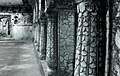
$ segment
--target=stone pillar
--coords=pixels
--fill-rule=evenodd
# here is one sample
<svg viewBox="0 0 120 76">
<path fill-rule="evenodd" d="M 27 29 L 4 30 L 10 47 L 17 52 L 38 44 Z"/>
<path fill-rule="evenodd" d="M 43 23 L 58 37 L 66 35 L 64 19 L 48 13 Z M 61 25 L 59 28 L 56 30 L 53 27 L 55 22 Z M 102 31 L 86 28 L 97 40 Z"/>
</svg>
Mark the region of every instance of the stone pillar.
<svg viewBox="0 0 120 76">
<path fill-rule="evenodd" d="M 46 57 L 46 48 L 47 36 L 47 32 L 46 19 L 45 13 L 44 12 L 41 16 L 40 21 L 40 43 L 39 41 L 40 45 L 40 49 L 39 47 L 40 51 L 40 59 L 44 60 Z"/>
<path fill-rule="evenodd" d="M 40 26 L 38 22 L 36 22 L 36 50 L 39 51 L 39 44 L 40 32 Z"/>
<path fill-rule="evenodd" d="M 37 33 L 36 24 L 34 22 L 34 42 L 36 45 L 37 41 Z"/>
<path fill-rule="evenodd" d="M 34 22 L 33 20 L 34 24 L 34 40 L 36 47 L 38 44 L 38 28 L 39 30 L 38 25 L 37 20 L 38 22 L 37 17 L 38 19 L 37 15 L 37 11 L 38 13 L 36 4 L 35 2 L 34 11 Z M 37 48 L 38 50 L 38 47 Z"/>
<path fill-rule="evenodd" d="M 47 13 L 47 20 L 48 18 L 47 22 L 48 20 L 47 29 L 47 46 L 46 59 L 49 69 L 51 70 L 48 74 L 48 76 L 57 76 L 57 72 L 56 74 L 57 70 L 57 13 L 55 12 L 49 12 L 51 13 Z"/>
<path fill-rule="evenodd" d="M 33 31 L 34 37 L 34 43 L 36 43 L 36 28 L 35 19 L 36 13 L 35 15 L 35 10 L 36 10 L 34 6 L 33 15 L 33 27 L 34 33 Z"/>
<path fill-rule="evenodd" d="M 110 23 L 112 26 L 112 34 L 110 31 L 110 33 L 112 36 L 112 44 L 111 42 L 112 49 L 109 51 L 112 51 L 111 55 L 112 53 L 111 65 L 110 76 L 120 76 L 120 1 L 118 0 L 114 0 L 114 2 L 110 1 L 110 4 L 114 6 L 112 8 L 111 6 L 110 15 L 111 13 L 110 20 L 111 23 Z M 111 48 L 110 46 L 109 48 Z"/>
<path fill-rule="evenodd" d="M 39 31 L 40 27 L 39 29 L 40 24 L 39 26 L 39 19 L 38 21 L 39 13 L 38 15 L 39 10 L 38 7 L 38 3 L 39 2 L 35 1 L 35 24 L 36 36 L 36 41 L 35 46 L 36 44 L 36 48 L 39 52 L 39 36 L 40 38 L 39 33 L 40 33 Z"/>
<path fill-rule="evenodd" d="M 75 63 L 74 76 L 104 76 L 104 67 L 105 59 L 106 43 L 106 39 L 105 41 L 106 35 L 106 31 L 105 33 L 106 28 L 104 27 L 106 27 L 104 19 L 107 19 L 103 17 L 106 16 L 106 13 L 101 13 L 101 9 L 100 2 L 91 0 L 84 1 L 84 0 L 80 2 L 77 6 L 78 20 L 77 35 L 76 50 Z M 103 4 L 102 8 L 104 6 Z M 76 0 L 78 1 L 80 0 Z M 102 69 L 102 73 L 101 71 Z"/>
<path fill-rule="evenodd" d="M 74 63 L 74 58 L 75 42 L 75 16 L 74 18 L 75 14 L 75 12 L 72 8 L 71 10 L 67 9 L 61 9 L 60 11 L 59 9 L 58 16 L 58 57 L 59 55 L 58 60 L 58 67 L 59 65 L 58 72 L 58 76 L 73 76 L 73 71 L 74 67 L 73 69 Z"/>
</svg>

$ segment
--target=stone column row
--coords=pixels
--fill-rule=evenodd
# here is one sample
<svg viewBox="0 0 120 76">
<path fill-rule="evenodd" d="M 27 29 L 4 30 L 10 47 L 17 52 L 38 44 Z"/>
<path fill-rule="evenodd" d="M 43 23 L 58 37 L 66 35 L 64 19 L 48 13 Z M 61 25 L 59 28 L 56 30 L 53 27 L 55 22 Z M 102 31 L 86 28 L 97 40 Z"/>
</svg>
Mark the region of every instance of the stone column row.
<svg viewBox="0 0 120 76">
<path fill-rule="evenodd" d="M 70 9 L 59 10 L 58 12 L 52 11 L 51 10 L 47 11 L 46 15 L 47 17 L 47 27 L 46 25 L 46 21 L 44 17 L 45 15 L 42 16 L 40 20 L 40 43 L 39 41 L 40 47 L 40 53 L 41 59 L 45 59 L 45 55 L 46 55 L 46 59 L 50 72 L 49 70 L 48 76 L 73 76 L 71 75 L 78 76 L 103 76 L 104 73 L 101 73 L 105 71 L 101 69 L 104 69 L 104 60 L 105 46 L 101 44 L 106 44 L 105 41 L 105 23 L 102 14 L 106 14 L 104 13 L 99 13 L 101 9 L 100 5 L 100 2 L 91 0 L 86 1 L 86 0 L 85 1 L 81 1 L 77 6 L 78 20 L 77 34 L 76 49 L 75 48 L 75 19 L 74 15 L 75 11 Z M 75 69 L 74 66 L 74 54 L 75 56 Z M 47 41 L 47 45 L 45 44 L 46 42 Z M 44 28 L 48 27 L 47 28 L 47 29 Z M 47 35 L 46 33 L 47 31 Z M 46 39 L 47 36 L 47 40 Z"/>
<path fill-rule="evenodd" d="M 74 19 L 75 21 L 74 14 L 74 10 L 71 10 L 65 9 L 63 10 L 59 10 L 59 12 L 51 11 L 48 13 L 47 14 L 47 48 L 46 57 L 47 63 L 49 67 L 50 71 L 48 74 L 48 76 L 71 76 L 73 75 L 74 57 L 74 51 L 75 47 L 74 49 L 75 44 L 74 39 L 75 41 L 74 35 L 75 37 L 75 30 Z"/>
</svg>

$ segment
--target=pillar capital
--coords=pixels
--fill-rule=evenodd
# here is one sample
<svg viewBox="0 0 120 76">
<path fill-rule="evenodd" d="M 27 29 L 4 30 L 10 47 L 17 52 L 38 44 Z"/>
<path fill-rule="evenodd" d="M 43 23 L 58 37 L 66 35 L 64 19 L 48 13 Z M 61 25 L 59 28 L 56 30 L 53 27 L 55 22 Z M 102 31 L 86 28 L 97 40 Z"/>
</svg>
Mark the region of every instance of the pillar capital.
<svg viewBox="0 0 120 76">
<path fill-rule="evenodd" d="M 42 13 L 39 19 L 39 21 L 43 23 L 46 22 L 46 18 L 47 20 L 45 13 Z"/>
<path fill-rule="evenodd" d="M 55 10 L 45 10 L 45 14 L 47 18 L 56 16 L 57 15 L 57 11 Z"/>
<path fill-rule="evenodd" d="M 100 2 L 99 1 L 87 0 L 80 0 L 82 1 L 78 3 L 77 6 L 77 13 L 84 13 L 85 11 L 92 12 L 96 12 L 97 11 L 100 4 Z"/>
<path fill-rule="evenodd" d="M 46 6 L 44 7 L 49 8 L 53 8 L 55 3 L 55 1 L 53 0 L 45 0 L 45 2 Z"/>
<path fill-rule="evenodd" d="M 55 5 L 55 4 L 54 0 L 45 0 L 45 10 L 44 10 L 46 14 L 48 11 L 52 11 L 54 9 Z"/>
<path fill-rule="evenodd" d="M 57 15 L 58 15 L 56 11 L 50 11 L 45 14 L 48 21 L 55 23 L 56 23 L 57 19 L 56 21 Z"/>
</svg>

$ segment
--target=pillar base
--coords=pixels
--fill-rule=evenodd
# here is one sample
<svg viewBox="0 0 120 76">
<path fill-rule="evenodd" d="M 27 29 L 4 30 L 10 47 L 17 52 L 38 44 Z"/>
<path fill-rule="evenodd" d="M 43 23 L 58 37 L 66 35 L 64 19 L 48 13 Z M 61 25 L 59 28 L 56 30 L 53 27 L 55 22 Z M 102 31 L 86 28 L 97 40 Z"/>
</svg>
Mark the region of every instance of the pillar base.
<svg viewBox="0 0 120 76">
<path fill-rule="evenodd" d="M 46 56 L 45 55 L 41 55 L 40 58 L 40 60 L 45 60 L 46 58 Z"/>
<path fill-rule="evenodd" d="M 48 74 L 48 76 L 56 76 L 56 72 L 52 70 L 49 69 Z"/>
</svg>

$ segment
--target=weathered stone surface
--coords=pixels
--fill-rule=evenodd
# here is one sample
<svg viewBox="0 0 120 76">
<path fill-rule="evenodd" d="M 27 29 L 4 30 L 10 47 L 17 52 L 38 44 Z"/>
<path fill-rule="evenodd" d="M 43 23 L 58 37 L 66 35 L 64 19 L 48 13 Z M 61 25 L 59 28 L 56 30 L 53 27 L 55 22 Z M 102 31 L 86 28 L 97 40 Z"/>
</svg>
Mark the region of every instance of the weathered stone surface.
<svg viewBox="0 0 120 76">
<path fill-rule="evenodd" d="M 75 1 L 73 0 L 58 0 L 56 1 L 55 2 L 56 8 L 73 8 L 74 6 Z"/>
<path fill-rule="evenodd" d="M 106 51 L 105 64 L 105 75 L 103 76 L 108 76 L 109 74 L 110 68 L 109 70 L 110 66 L 109 68 L 110 64 L 108 63 L 111 61 L 109 60 L 111 55 L 110 52 L 111 52 L 110 49 L 112 48 L 109 48 L 110 41 L 109 37 L 110 37 L 109 33 L 110 33 L 109 27 L 110 29 L 110 21 L 109 23 L 110 19 L 110 12 L 111 11 L 107 10 L 106 19 L 106 29 L 107 27 L 106 32 L 106 39 L 107 37 L 106 44 Z"/>
<path fill-rule="evenodd" d="M 112 15 L 113 19 L 112 35 L 112 58 L 111 63 L 112 63 L 110 76 L 119 76 L 120 74 L 120 54 L 119 56 L 120 52 L 119 41 L 120 37 L 119 39 L 119 29 L 120 25 L 119 27 L 120 23 L 119 21 L 120 17 L 120 4 L 119 0 L 115 0 L 113 3 L 113 9 L 114 7 Z"/>
<path fill-rule="evenodd" d="M 39 27 L 40 31 L 40 40 L 39 44 L 40 42 L 40 48 L 39 46 L 40 52 L 40 59 L 42 59 L 42 60 L 46 58 L 46 49 L 47 35 L 47 30 L 46 23 L 46 19 L 45 15 L 43 16 L 41 16 L 40 21 L 40 29 Z"/>
<path fill-rule="evenodd" d="M 101 16 L 102 15 L 98 16 L 99 15 L 98 10 L 101 9 L 97 6 L 99 6 L 99 2 L 93 2 L 92 0 L 90 1 L 82 1 L 77 5 L 78 19 L 77 37 L 76 50 L 75 63 L 74 76 L 102 76 L 105 74 L 100 71 L 104 69 L 104 65 L 103 67 L 105 61 L 104 60 L 104 59 L 100 57 L 102 57 L 103 53 L 102 51 L 106 51 L 100 48 L 103 48 L 103 46 L 101 46 L 101 43 L 105 44 L 104 41 L 102 43 L 100 39 L 103 39 L 103 36 L 105 36 L 103 33 L 105 28 L 102 26 L 104 25 L 104 21 L 103 24 L 103 25 L 99 24 L 96 23 L 99 22 L 101 23 L 102 21 L 99 20 L 99 16 L 100 18 Z M 102 59 L 103 59 L 103 64 L 102 62 L 101 58 Z M 102 14 L 105 15 L 105 13 Z M 102 29 L 104 30 L 101 30 Z M 103 65 L 100 65 L 101 64 Z"/>
<path fill-rule="evenodd" d="M 81 13 L 85 11 L 85 3 L 83 2 L 77 5 L 77 10 L 78 14 L 80 11 Z M 85 12 L 85 14 L 86 14 L 86 13 Z"/>
<path fill-rule="evenodd" d="M 47 32 L 47 48 L 46 57 L 47 63 L 50 69 L 51 71 L 52 69 L 52 72 L 47 74 L 50 74 L 47 76 L 56 76 L 57 72 L 57 69 L 56 71 L 57 67 L 57 44 L 56 46 L 57 42 L 57 39 L 56 41 L 57 35 L 57 29 L 56 31 L 57 26 L 56 22 L 57 18 L 56 14 L 57 15 L 55 12 L 52 12 L 48 14 L 48 19 Z"/>
<path fill-rule="evenodd" d="M 74 31 L 75 27 L 74 22 L 74 11 L 72 10 L 63 10 L 59 12 L 58 15 L 58 43 L 59 47 L 58 45 L 59 50 L 58 48 L 59 54 L 59 59 L 60 57 L 59 62 L 59 68 L 60 66 L 59 71 L 59 75 L 62 76 L 72 76 L 73 74 L 73 65 L 74 51 Z"/>
</svg>

